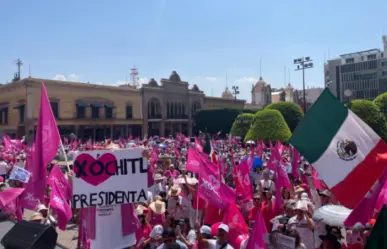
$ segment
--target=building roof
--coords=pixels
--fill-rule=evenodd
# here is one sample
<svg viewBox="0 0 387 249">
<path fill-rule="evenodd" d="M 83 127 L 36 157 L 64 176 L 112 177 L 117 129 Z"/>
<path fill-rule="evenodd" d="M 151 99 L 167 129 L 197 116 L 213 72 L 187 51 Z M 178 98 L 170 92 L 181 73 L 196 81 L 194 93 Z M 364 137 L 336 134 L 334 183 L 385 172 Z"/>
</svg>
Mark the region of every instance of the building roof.
<svg viewBox="0 0 387 249">
<path fill-rule="evenodd" d="M 0 86 L 0 88 L 5 87 L 12 86 L 16 84 L 24 84 L 26 83 L 39 84 L 42 82 L 53 85 L 55 84 L 60 85 L 65 85 L 75 87 L 87 87 L 97 89 L 108 89 L 112 90 L 127 91 L 138 92 L 141 90 L 125 85 L 120 86 L 108 85 L 97 84 L 81 82 L 64 81 L 47 79 L 35 78 L 28 77 L 18 81 L 13 82 Z"/>
<path fill-rule="evenodd" d="M 234 99 L 233 95 L 229 89 L 228 88 L 227 86 L 225 90 L 222 94 L 222 98 L 227 99 Z"/>
<path fill-rule="evenodd" d="M 339 56 L 342 58 L 348 58 L 361 55 L 365 55 L 377 53 L 381 53 L 381 51 L 382 50 L 374 48 L 376 49 L 373 49 L 362 51 L 350 53 L 344 54 Z"/>
<path fill-rule="evenodd" d="M 256 83 L 254 87 L 261 86 L 259 87 L 263 87 L 267 85 L 267 84 L 263 79 L 261 76 L 258 81 Z"/>
</svg>

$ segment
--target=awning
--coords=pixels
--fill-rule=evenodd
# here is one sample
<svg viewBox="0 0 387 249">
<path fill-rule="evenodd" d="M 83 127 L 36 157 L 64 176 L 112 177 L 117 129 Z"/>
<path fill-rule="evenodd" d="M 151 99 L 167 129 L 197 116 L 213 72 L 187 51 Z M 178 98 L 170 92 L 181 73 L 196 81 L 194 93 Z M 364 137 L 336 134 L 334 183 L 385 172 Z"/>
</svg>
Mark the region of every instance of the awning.
<svg viewBox="0 0 387 249">
<path fill-rule="evenodd" d="M 103 105 L 98 103 L 91 103 L 91 106 L 96 108 L 100 108 L 104 106 Z"/>
<path fill-rule="evenodd" d="M 25 104 L 20 105 L 13 108 L 15 109 L 20 109 L 25 107 Z"/>
<path fill-rule="evenodd" d="M 88 107 L 88 104 L 86 103 L 77 103 L 75 104 L 79 107 Z"/>
<path fill-rule="evenodd" d="M 107 108 L 117 108 L 113 105 L 115 104 L 105 104 L 104 106 Z"/>
</svg>

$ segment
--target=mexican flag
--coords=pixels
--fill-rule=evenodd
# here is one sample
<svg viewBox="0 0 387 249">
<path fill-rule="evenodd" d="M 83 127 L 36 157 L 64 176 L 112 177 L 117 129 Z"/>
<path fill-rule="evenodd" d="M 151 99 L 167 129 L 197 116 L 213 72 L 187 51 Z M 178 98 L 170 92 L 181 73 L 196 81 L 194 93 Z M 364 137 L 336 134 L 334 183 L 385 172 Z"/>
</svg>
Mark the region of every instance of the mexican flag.
<svg viewBox="0 0 387 249">
<path fill-rule="evenodd" d="M 387 229 L 387 210 L 385 205 L 384 204 L 379 214 L 375 224 L 371 231 L 371 233 L 366 242 L 364 249 L 387 249 L 387 235 L 386 237 Z"/>
<path fill-rule="evenodd" d="M 290 140 L 290 142 L 314 167 L 318 172 L 319 176 L 331 190 L 338 200 L 345 206 L 352 209 L 363 197 L 382 173 L 386 165 L 381 161 L 376 160 L 378 154 L 387 152 L 387 145 L 371 128 L 351 111 L 341 104 L 339 100 L 331 94 L 329 90 L 325 89 L 313 105 L 299 125 Z"/>
</svg>

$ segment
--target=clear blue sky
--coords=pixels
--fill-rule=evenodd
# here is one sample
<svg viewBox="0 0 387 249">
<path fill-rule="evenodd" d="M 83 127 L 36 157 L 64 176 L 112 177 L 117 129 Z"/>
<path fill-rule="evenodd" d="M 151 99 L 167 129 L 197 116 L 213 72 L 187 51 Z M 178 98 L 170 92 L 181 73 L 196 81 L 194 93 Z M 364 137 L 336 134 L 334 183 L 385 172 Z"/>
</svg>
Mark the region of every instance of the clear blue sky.
<svg viewBox="0 0 387 249">
<path fill-rule="evenodd" d="M 254 0 L 117 0 L 111 1 L 93 0 L 74 0 L 58 1 L 28 0 L 12 1 L 0 0 L 0 82 L 10 81 L 17 67 L 12 63 L 19 57 L 24 61 L 21 77 L 28 77 L 28 65 L 30 65 L 33 77 L 52 79 L 56 78 L 112 84 L 125 80 L 130 68 L 135 64 L 142 80 L 153 78 L 157 80 L 169 77 L 172 70 L 176 70 L 182 79 L 196 84 L 209 95 L 220 96 L 226 85 L 226 72 L 228 76 L 228 86 L 239 85 L 241 92 L 240 98 L 250 100 L 251 86 L 260 74 L 260 58 L 262 58 L 262 77 L 274 87 L 284 87 L 284 67 L 290 69 L 292 84 L 298 88 L 302 87 L 301 72 L 294 72 L 293 58 L 310 55 L 315 61 L 315 68 L 306 71 L 306 81 L 309 86 L 323 86 L 323 68 L 324 58 L 337 56 L 344 53 L 382 47 L 381 35 L 387 32 L 387 0 L 354 1 L 350 0 L 328 0 L 324 1 L 308 0 L 291 1 L 287 0 L 268 1 Z"/>
</svg>

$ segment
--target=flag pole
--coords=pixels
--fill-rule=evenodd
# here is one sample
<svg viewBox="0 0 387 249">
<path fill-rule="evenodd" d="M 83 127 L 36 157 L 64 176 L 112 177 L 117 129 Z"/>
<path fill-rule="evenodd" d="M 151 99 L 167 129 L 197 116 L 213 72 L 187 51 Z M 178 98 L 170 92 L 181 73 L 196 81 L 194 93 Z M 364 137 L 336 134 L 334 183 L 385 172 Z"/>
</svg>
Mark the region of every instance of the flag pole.
<svg viewBox="0 0 387 249">
<path fill-rule="evenodd" d="M 66 154 L 62 140 L 61 138 L 60 140 L 60 146 L 62 150 L 66 164 L 68 172 L 70 172 L 70 169 L 67 157 L 67 154 Z"/>
</svg>

